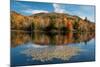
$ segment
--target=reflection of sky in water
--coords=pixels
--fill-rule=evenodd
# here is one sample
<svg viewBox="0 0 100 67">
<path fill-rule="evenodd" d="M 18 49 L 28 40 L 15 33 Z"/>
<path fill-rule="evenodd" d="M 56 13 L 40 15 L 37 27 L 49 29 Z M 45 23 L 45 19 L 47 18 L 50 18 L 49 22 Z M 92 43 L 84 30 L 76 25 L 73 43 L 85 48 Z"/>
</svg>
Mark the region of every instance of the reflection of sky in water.
<svg viewBox="0 0 100 67">
<path fill-rule="evenodd" d="M 46 46 L 48 47 L 44 46 L 43 47 L 41 46 L 31 46 L 31 49 L 30 47 L 25 49 L 25 50 L 20 53 L 24 54 L 28 56 L 31 56 L 33 60 L 46 61 L 54 59 L 52 58 L 57 58 L 63 60 L 68 60 L 73 56 L 77 55 L 78 53 L 79 51 L 80 53 L 80 49 L 78 47 L 74 47 L 68 46 L 64 45 L 66 46 Z"/>
<path fill-rule="evenodd" d="M 57 45 L 57 44 L 56 45 L 52 45 L 52 44 L 51 45 L 47 43 L 48 44 L 42 45 L 42 44 L 41 45 L 38 44 L 41 39 L 40 39 L 41 37 L 39 37 L 39 39 L 37 40 L 38 42 L 37 44 L 33 42 L 35 41 L 34 39 L 37 39 L 37 38 L 33 38 L 32 42 L 31 39 L 28 34 L 25 34 L 23 35 L 23 34 L 20 34 L 20 38 L 19 35 L 17 36 L 17 35 L 14 35 L 12 40 L 14 41 L 12 42 L 12 48 L 11 48 L 11 63 L 12 65 L 16 65 L 19 66 L 19 65 L 37 65 L 37 64 L 69 63 L 70 62 L 71 63 L 71 62 L 81 62 L 81 61 L 94 61 L 95 60 L 95 39 L 94 39 L 94 35 L 91 34 L 91 35 L 90 34 L 84 35 L 81 34 L 82 35 L 77 37 L 77 38 L 80 38 L 78 40 L 75 40 L 75 38 L 72 35 L 71 38 L 67 39 L 68 41 L 64 42 L 68 44 L 65 44 L 63 45 L 63 43 L 61 43 L 62 45 Z M 58 36 L 61 37 L 62 39 L 60 39 L 60 41 L 66 40 L 65 35 L 62 36 Z M 88 40 L 88 41 L 84 41 L 84 40 Z M 13 47 L 14 44 L 16 45 Z M 53 40 L 56 40 L 57 38 Z M 89 37 L 88 35 L 90 35 Z M 83 38 L 84 36 L 85 38 Z M 28 40 L 27 38 L 29 38 Z M 72 38 L 74 38 L 73 40 Z M 69 41 L 70 39 L 71 41 Z M 67 43 L 69 41 L 69 43 Z M 25 36 L 27 36 L 25 37 Z M 91 39 L 91 38 L 93 38 Z M 79 41 L 79 40 L 81 40 Z M 21 43 L 19 44 L 19 43 Z M 82 37 L 81 37 L 82 36 Z M 87 36 L 88 36 L 88 37 Z M 93 36 L 93 37 L 92 36 Z M 21 38 L 22 38 L 22 39 Z M 64 38 L 64 39 L 63 39 Z M 72 39 L 72 40 L 71 39 Z M 49 40 L 48 40 L 49 41 Z M 45 42 L 45 41 L 44 42 Z M 58 41 L 59 42 L 59 41 Z M 17 43 L 18 42 L 18 43 Z M 33 44 L 34 43 L 34 44 Z"/>
<path fill-rule="evenodd" d="M 77 62 L 90 61 L 94 61 L 95 59 L 95 39 L 93 39 L 88 42 L 87 43 L 87 44 L 83 42 L 75 44 L 64 45 L 58 46 L 39 46 L 38 44 L 38 46 L 34 44 L 34 45 L 30 43 L 27 43 L 27 45 L 24 44 L 16 47 L 17 48 L 12 48 L 11 51 L 12 55 L 11 53 L 11 60 L 12 58 L 11 63 L 13 65 L 29 65 L 34 64 L 32 65 L 37 64 L 47 64 L 51 63 L 49 64 L 53 63 L 51 64 L 56 63 L 66 63 L 67 61 L 67 63 L 71 62 L 69 63 L 73 62 Z"/>
</svg>

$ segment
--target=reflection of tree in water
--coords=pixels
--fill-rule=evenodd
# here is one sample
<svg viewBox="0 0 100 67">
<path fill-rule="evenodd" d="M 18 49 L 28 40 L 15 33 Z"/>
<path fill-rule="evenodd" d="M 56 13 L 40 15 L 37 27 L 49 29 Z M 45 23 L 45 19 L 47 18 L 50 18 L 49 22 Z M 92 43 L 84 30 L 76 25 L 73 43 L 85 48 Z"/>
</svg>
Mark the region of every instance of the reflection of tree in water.
<svg viewBox="0 0 100 67">
<path fill-rule="evenodd" d="M 32 33 L 28 32 L 21 32 L 17 31 L 15 32 L 13 31 L 11 35 L 11 46 L 14 47 L 24 44 L 29 43 L 27 42 L 31 42 L 38 45 L 65 45 L 73 43 L 77 43 L 84 42 L 86 43 L 90 40 L 95 37 L 95 33 L 93 32 L 79 33 L 75 33 L 71 32 L 64 34 L 66 33 L 62 34 L 64 33 L 55 33 L 47 32 L 49 33 L 45 32 L 47 33 L 43 32 L 30 32 Z"/>
<path fill-rule="evenodd" d="M 62 45 L 63 46 L 49 46 L 41 48 L 34 48 L 36 47 L 27 48 L 21 52 L 21 54 L 25 54 L 25 55 L 33 57 L 32 58 L 32 60 L 36 60 L 43 61 L 53 60 L 54 58 L 64 60 L 69 60 L 70 58 L 79 54 L 80 51 L 81 53 L 81 50 L 77 47 L 73 46 L 75 47 L 70 46 L 66 46 Z"/>
<path fill-rule="evenodd" d="M 19 45 L 25 44 L 31 41 L 32 40 L 30 32 L 27 32 L 23 31 L 25 32 L 17 31 L 13 31 L 15 32 L 11 32 L 11 47 L 15 47 Z"/>
</svg>

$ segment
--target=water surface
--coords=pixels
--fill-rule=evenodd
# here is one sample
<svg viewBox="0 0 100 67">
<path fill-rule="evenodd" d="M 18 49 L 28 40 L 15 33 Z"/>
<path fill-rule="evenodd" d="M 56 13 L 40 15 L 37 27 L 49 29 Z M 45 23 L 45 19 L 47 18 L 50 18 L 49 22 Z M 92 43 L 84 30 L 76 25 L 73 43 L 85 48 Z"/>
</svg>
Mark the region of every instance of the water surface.
<svg viewBox="0 0 100 67">
<path fill-rule="evenodd" d="M 67 63 L 77 62 L 94 61 L 95 59 L 95 34 L 93 32 L 79 33 L 71 33 L 73 32 L 67 33 L 52 33 L 36 32 L 16 31 L 12 31 L 11 34 L 11 65 L 14 66 L 31 65 L 46 64 Z"/>
</svg>

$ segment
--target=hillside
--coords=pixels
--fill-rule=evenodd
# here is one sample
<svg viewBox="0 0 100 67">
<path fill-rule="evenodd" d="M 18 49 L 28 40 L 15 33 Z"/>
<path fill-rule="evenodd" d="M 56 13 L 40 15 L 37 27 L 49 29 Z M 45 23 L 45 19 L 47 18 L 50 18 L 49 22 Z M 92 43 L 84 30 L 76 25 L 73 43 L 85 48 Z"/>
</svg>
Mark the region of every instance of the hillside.
<svg viewBox="0 0 100 67">
<path fill-rule="evenodd" d="M 59 31 L 69 31 L 82 32 L 86 32 L 84 31 L 92 32 L 90 31 L 94 32 L 95 30 L 95 23 L 92 22 L 87 19 L 88 18 L 83 19 L 77 16 L 73 16 L 68 14 L 60 13 L 39 13 L 29 16 L 25 16 L 20 14 L 13 11 L 11 11 L 11 30 L 20 30 L 35 31 L 49 31 L 47 32 L 52 31 L 56 32 Z"/>
</svg>

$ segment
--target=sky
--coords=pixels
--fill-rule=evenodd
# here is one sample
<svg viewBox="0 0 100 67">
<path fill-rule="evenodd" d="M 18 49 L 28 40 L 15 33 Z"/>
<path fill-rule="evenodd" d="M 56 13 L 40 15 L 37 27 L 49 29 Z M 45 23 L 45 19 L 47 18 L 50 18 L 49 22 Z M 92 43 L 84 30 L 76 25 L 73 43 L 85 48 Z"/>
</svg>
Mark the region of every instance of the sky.
<svg viewBox="0 0 100 67">
<path fill-rule="evenodd" d="M 93 22 L 95 22 L 95 6 L 91 5 L 81 5 L 69 4 L 65 4 L 51 3 L 36 2 L 19 1 L 13 0 L 11 0 L 11 4 L 10 8 L 11 6 L 11 11 L 16 11 L 16 12 L 21 14 L 24 15 L 30 15 L 43 12 L 48 13 L 52 12 L 63 13 L 67 13 L 71 15 L 75 15 L 80 17 L 84 19 L 86 16 L 87 18 L 87 19 Z"/>
</svg>

